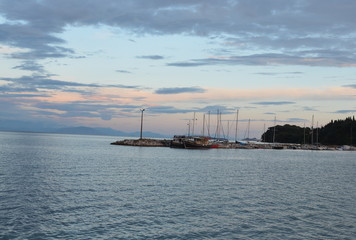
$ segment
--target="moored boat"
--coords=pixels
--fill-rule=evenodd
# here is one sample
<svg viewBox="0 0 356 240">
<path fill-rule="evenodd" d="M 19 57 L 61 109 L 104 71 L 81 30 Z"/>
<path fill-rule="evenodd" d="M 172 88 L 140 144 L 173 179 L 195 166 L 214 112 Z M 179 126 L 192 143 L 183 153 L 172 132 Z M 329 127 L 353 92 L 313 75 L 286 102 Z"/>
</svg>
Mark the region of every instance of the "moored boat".
<svg viewBox="0 0 356 240">
<path fill-rule="evenodd" d="M 209 149 L 213 147 L 214 145 L 209 142 L 209 138 L 208 137 L 194 136 L 196 137 L 190 136 L 180 135 L 175 135 L 177 136 L 174 136 L 172 142 L 171 140 L 170 146 L 171 148 L 175 148 L 194 149 Z"/>
</svg>

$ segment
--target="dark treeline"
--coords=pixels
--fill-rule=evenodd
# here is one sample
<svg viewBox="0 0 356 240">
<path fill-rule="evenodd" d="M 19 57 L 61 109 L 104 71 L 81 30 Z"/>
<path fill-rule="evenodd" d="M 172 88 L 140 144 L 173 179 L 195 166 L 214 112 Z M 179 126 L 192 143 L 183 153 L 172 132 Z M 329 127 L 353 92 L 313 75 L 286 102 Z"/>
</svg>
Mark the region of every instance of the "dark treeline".
<svg viewBox="0 0 356 240">
<path fill-rule="evenodd" d="M 313 130 L 309 127 L 304 128 L 302 127 L 287 124 L 283 126 L 278 125 L 274 127 L 270 127 L 262 136 L 262 141 L 267 142 L 291 143 L 308 144 L 338 145 L 356 145 L 356 121 L 354 115 L 353 117 L 349 117 L 344 120 L 338 120 L 332 121 L 326 125 L 320 128 L 314 128 Z"/>
</svg>

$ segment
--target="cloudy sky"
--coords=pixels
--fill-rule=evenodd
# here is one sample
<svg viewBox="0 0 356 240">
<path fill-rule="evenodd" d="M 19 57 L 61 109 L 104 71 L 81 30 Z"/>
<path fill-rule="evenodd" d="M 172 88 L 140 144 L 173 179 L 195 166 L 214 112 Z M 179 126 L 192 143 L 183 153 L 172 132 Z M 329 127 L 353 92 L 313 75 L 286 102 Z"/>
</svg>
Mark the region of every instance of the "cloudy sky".
<svg viewBox="0 0 356 240">
<path fill-rule="evenodd" d="M 239 110 L 239 138 L 246 136 L 247 123 L 250 118 L 251 136 L 259 137 L 264 129 L 274 125 L 274 118 L 278 124 L 311 125 L 312 115 L 316 116 L 314 124 L 324 125 L 333 119 L 342 119 L 356 114 L 356 0 L 142 0 L 0 0 L 0 119 L 38 122 L 62 126 L 110 127 L 124 131 L 139 131 L 140 117 L 140 108 L 146 108 L 144 130 L 167 134 L 182 134 L 187 133 L 189 119 L 196 113 L 196 134 L 201 132 L 204 115 L 210 119 L 211 133 L 216 127 L 216 113 L 220 111 L 225 133 L 232 131 L 237 110 Z"/>
</svg>

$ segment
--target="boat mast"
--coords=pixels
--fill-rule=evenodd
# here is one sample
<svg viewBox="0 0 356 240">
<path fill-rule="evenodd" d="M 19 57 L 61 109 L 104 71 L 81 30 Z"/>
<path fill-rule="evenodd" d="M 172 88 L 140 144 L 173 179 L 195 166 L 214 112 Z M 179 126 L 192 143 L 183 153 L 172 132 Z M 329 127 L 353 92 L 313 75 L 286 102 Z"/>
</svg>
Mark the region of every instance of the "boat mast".
<svg viewBox="0 0 356 240">
<path fill-rule="evenodd" d="M 219 118 L 219 136 L 220 134 L 222 138 L 226 138 L 226 137 L 223 124 L 222 121 L 222 111 L 220 111 Z"/>
<path fill-rule="evenodd" d="M 235 142 L 237 142 L 237 138 L 238 126 L 238 120 L 239 110 L 237 110 L 236 115 L 236 119 L 235 134 Z"/>
<path fill-rule="evenodd" d="M 220 124 L 219 119 L 219 109 L 217 109 L 217 121 L 216 134 L 215 134 L 217 139 L 218 137 L 219 139 L 219 130 L 220 132 L 219 127 L 219 122 Z"/>
<path fill-rule="evenodd" d="M 314 142 L 314 115 L 313 113 L 312 120 L 312 136 L 311 143 L 313 146 Z"/>
<path fill-rule="evenodd" d="M 203 116 L 203 136 L 205 136 L 205 113 Z"/>
<path fill-rule="evenodd" d="M 208 132 L 208 136 L 210 136 L 210 114 L 211 116 L 210 111 L 208 111 L 208 130 L 207 128 Z"/>
<path fill-rule="evenodd" d="M 274 121 L 274 125 L 273 138 L 273 144 L 275 142 L 275 138 L 276 128 L 276 117 L 275 115 Z"/>
<path fill-rule="evenodd" d="M 193 119 L 193 123 L 192 132 L 192 136 L 194 136 L 194 131 L 195 125 L 196 115 L 195 117 L 196 113 L 197 112 L 194 112 Z"/>
<path fill-rule="evenodd" d="M 188 136 L 190 136 L 190 132 L 191 120 L 189 120 L 187 124 L 188 126 Z"/>
<path fill-rule="evenodd" d="M 222 118 L 222 111 L 220 111 L 219 114 L 219 135 L 220 137 L 220 132 L 221 130 L 223 135 L 225 138 L 224 130 L 223 132 Z"/>
</svg>

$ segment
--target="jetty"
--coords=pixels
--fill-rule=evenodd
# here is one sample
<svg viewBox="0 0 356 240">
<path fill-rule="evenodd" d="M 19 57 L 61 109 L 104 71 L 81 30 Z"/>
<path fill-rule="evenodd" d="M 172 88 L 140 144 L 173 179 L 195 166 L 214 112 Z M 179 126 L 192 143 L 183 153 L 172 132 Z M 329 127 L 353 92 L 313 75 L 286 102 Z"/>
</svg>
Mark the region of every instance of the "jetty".
<svg viewBox="0 0 356 240">
<path fill-rule="evenodd" d="M 141 138 L 139 139 L 131 139 L 119 140 L 111 143 L 111 145 L 118 145 L 133 146 L 152 147 L 169 147 L 170 145 L 171 140 L 161 139 L 151 139 Z"/>
<path fill-rule="evenodd" d="M 265 149 L 288 150 L 286 149 L 293 150 L 291 149 L 298 150 L 327 150 L 336 151 L 334 150 L 343 151 L 356 151 L 356 147 L 350 146 L 326 146 L 318 145 L 302 144 L 280 143 L 272 143 L 250 142 L 243 143 L 239 142 L 225 142 L 223 143 L 214 144 L 211 148 L 228 149 Z M 119 140 L 111 143 L 111 145 L 133 146 L 140 147 L 171 147 L 172 139 L 157 139 L 144 138 L 140 139 L 129 139 Z"/>
</svg>

